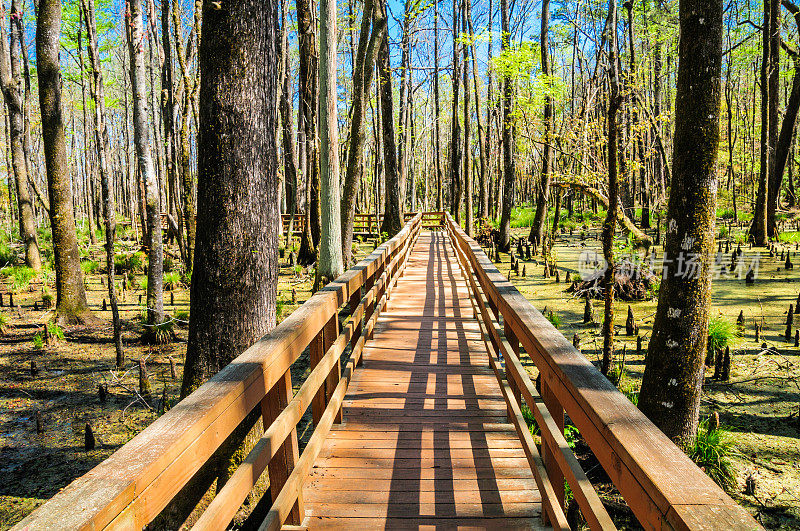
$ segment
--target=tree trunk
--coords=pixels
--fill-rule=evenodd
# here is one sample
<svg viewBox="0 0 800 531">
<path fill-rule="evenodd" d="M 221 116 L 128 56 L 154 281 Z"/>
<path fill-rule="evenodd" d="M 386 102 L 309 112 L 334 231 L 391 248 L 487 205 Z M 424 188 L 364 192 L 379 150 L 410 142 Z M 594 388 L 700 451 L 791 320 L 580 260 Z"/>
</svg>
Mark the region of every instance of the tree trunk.
<svg viewBox="0 0 800 531">
<path fill-rule="evenodd" d="M 465 230 L 468 236 L 472 237 L 474 233 L 473 188 L 473 174 L 471 166 L 470 147 L 470 116 L 469 73 L 469 51 L 471 46 L 465 43 L 463 49 L 462 69 L 464 92 L 464 107 L 463 111 L 464 133 L 463 172 L 465 215 Z M 470 0 L 463 0 L 462 19 L 462 33 L 468 36 L 468 27 L 467 18 L 471 18 L 471 5 Z"/>
<path fill-rule="evenodd" d="M 318 78 L 316 40 L 314 29 L 314 18 L 309 0 L 297 0 L 296 5 L 298 29 L 299 63 L 299 103 L 298 116 L 302 142 L 300 142 L 302 175 L 305 185 L 305 225 L 301 240 L 301 247 L 298 254 L 298 261 L 305 266 L 315 262 L 317 251 L 318 235 L 313 235 L 312 228 L 315 219 L 319 219 L 318 187 L 316 183 L 319 179 L 317 160 L 318 154 L 316 140 L 316 117 L 318 98 Z"/>
<path fill-rule="evenodd" d="M 40 0 L 36 32 L 36 49 L 39 85 L 39 92 L 46 171 L 51 202 L 50 217 L 53 244 L 57 299 L 56 314 L 58 322 L 67 324 L 84 323 L 95 320 L 89 309 L 83 282 L 74 216 L 72 190 L 67 157 L 62 109 L 59 52 L 61 25 L 61 4 L 59 0 Z"/>
<path fill-rule="evenodd" d="M 385 207 L 383 220 L 380 230 L 391 238 L 401 230 L 403 225 L 403 214 L 401 198 L 400 180 L 398 170 L 394 125 L 393 100 L 387 26 L 387 12 L 385 0 L 378 0 L 375 11 L 376 19 L 374 23 L 381 33 L 381 37 L 378 57 L 380 84 L 381 121 L 384 153 L 385 196 Z"/>
<path fill-rule="evenodd" d="M 107 276 L 107 285 L 112 314 L 113 333 L 116 356 L 116 368 L 123 368 L 125 360 L 121 339 L 121 324 L 116 293 L 114 258 L 114 246 L 116 238 L 115 202 L 110 180 L 110 174 L 107 157 L 108 135 L 105 123 L 105 106 L 104 87 L 98 46 L 94 0 L 81 0 L 81 10 L 86 21 L 88 38 L 87 50 L 92 70 L 92 82 L 90 86 L 90 93 L 94 102 L 95 115 L 94 120 L 95 127 L 94 132 L 103 199 L 105 222 L 105 241 Z"/>
<path fill-rule="evenodd" d="M 434 2 L 434 48 L 433 52 L 434 58 L 434 75 L 433 79 L 434 91 L 434 106 L 435 122 L 434 126 L 435 142 L 435 151 L 434 156 L 437 181 L 436 186 L 436 211 L 442 211 L 443 207 L 443 174 L 441 166 L 441 151 L 440 128 L 439 120 L 440 116 L 439 66 L 438 54 L 439 50 L 438 25 L 439 21 L 438 2 Z"/>
<path fill-rule="evenodd" d="M 552 167 L 552 140 L 553 118 L 553 106 L 552 97 L 548 94 L 544 95 L 544 112 L 543 116 L 544 134 L 544 142 L 542 156 L 542 175 L 540 184 L 538 188 L 537 201 L 534 218 L 529 237 L 530 242 L 539 245 L 542 241 L 545 228 L 545 220 L 548 208 L 550 186 Z M 540 42 L 542 75 L 547 76 L 551 75 L 549 60 L 548 43 L 548 37 L 550 17 L 550 0 L 542 0 L 542 8 Z"/>
<path fill-rule="evenodd" d="M 145 92 L 144 36 L 143 17 L 141 0 L 126 0 L 126 11 L 128 30 L 128 41 L 131 65 L 130 75 L 133 101 L 134 144 L 136 149 L 138 170 L 145 187 L 145 202 L 148 234 L 146 242 L 148 250 L 147 284 L 147 323 L 151 332 L 152 326 L 162 323 L 164 319 L 162 278 L 163 270 L 163 256 L 161 226 L 159 188 L 151 151 L 146 93 Z"/>
<path fill-rule="evenodd" d="M 503 120 L 502 124 L 503 132 L 502 139 L 503 147 L 503 192 L 500 228 L 500 241 L 499 246 L 501 250 L 506 251 L 510 248 L 510 221 L 514 198 L 515 176 L 515 163 L 513 157 L 514 127 L 512 115 L 513 97 L 513 89 L 511 80 L 508 74 L 502 76 L 503 102 Z M 509 18 L 508 0 L 501 0 L 502 50 L 506 51 L 510 49 Z"/>
<path fill-rule="evenodd" d="M 618 159 L 618 127 L 617 116 L 622 100 L 619 83 L 617 23 L 617 0 L 610 0 L 609 5 L 609 28 L 610 33 L 609 44 L 609 83 L 610 91 L 608 109 L 608 197 L 609 203 L 605 220 L 602 229 L 603 254 L 605 261 L 604 295 L 603 350 L 601 374 L 609 375 L 614 356 L 614 314 L 613 310 L 615 275 L 614 251 L 613 247 L 619 206 Z"/>
<path fill-rule="evenodd" d="M 452 83 L 452 109 L 450 155 L 450 211 L 456 222 L 460 224 L 462 192 L 462 187 L 460 171 L 462 166 L 461 161 L 460 119 L 458 115 L 460 78 L 459 71 L 459 54 L 458 45 L 459 41 L 458 20 L 458 5 L 461 0 L 453 0 L 452 33 L 452 42 L 453 54 L 451 79 Z"/>
<path fill-rule="evenodd" d="M 9 118 L 9 135 L 12 166 L 15 178 L 18 203 L 19 232 L 25 248 L 25 258 L 27 266 L 37 271 L 41 270 L 41 258 L 37 239 L 35 217 L 29 185 L 24 138 L 25 134 L 24 127 L 22 83 L 20 64 L 22 23 L 22 14 L 18 0 L 12 0 L 11 11 L 10 41 L 5 37 L 5 6 L 0 7 L 1 22 L 0 33 L 0 80 Z M 6 45 L 10 42 L 10 49 L 6 53 Z"/>
<path fill-rule="evenodd" d="M 771 3 L 778 0 L 764 0 L 763 9 L 764 13 L 762 31 L 762 60 L 760 74 L 761 102 L 761 141 L 760 168 L 757 194 L 752 224 L 750 228 L 750 236 L 756 245 L 762 246 L 766 245 L 768 233 L 767 219 L 768 215 L 768 191 L 770 174 L 769 169 L 771 165 L 770 134 L 770 85 L 769 81 L 770 75 L 771 54 L 772 12 Z"/>
<path fill-rule="evenodd" d="M 350 140 L 347 153 L 347 162 L 342 201 L 342 251 L 344 263 L 348 266 L 351 261 L 355 204 L 355 196 L 358 184 L 363 178 L 365 127 L 364 122 L 365 108 L 374 70 L 372 66 L 375 62 L 376 39 L 380 37 L 377 28 L 373 27 L 374 9 L 374 0 L 366 0 L 364 4 L 359 38 L 354 65 L 352 103 L 351 107 Z"/>
<path fill-rule="evenodd" d="M 319 263 L 316 272 L 316 283 L 318 288 L 327 282 L 335 279 L 344 272 L 342 252 L 342 239 L 340 210 L 339 151 L 337 104 L 337 7 L 336 0 L 325 0 L 321 3 L 320 18 L 320 51 L 319 72 L 322 101 L 320 107 L 320 138 L 321 142 L 320 157 L 321 181 L 321 233 L 319 251 Z"/>
<path fill-rule="evenodd" d="M 673 157 L 674 165 L 667 219 L 665 254 L 670 260 L 665 267 L 638 406 L 667 436 L 685 443 L 692 440 L 697 429 L 711 298 L 711 255 L 714 245 L 714 220 L 716 205 L 716 167 L 718 154 L 723 22 L 723 0 L 681 0 L 679 13 L 681 34 L 676 102 L 676 120 Z M 678 269 L 681 255 L 685 259 L 694 259 L 698 267 L 694 275 Z"/>
<path fill-rule="evenodd" d="M 281 76 L 280 115 L 282 127 L 282 144 L 287 214 L 291 215 L 286 237 L 287 247 L 291 241 L 294 223 L 298 210 L 298 181 L 297 172 L 298 164 L 293 125 L 290 75 L 291 71 L 291 60 L 288 46 L 288 37 L 289 13 L 288 0 L 281 0 L 281 55 L 282 67 Z"/>
</svg>

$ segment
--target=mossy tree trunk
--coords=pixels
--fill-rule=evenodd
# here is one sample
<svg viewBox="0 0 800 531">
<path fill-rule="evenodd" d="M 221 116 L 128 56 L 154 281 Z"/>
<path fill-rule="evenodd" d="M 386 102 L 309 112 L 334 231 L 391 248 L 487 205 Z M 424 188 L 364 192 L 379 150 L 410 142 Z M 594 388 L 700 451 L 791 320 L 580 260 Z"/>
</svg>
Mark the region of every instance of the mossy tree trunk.
<svg viewBox="0 0 800 531">
<path fill-rule="evenodd" d="M 40 0 L 36 32 L 36 47 L 43 142 L 50 203 L 49 215 L 51 224 L 57 296 L 56 315 L 58 322 L 72 324 L 93 321 L 94 317 L 88 306 L 81 269 L 73 207 L 72 189 L 67 156 L 62 108 L 60 63 L 59 56 L 62 14 L 60 0 Z"/>
<path fill-rule="evenodd" d="M 665 254 L 667 258 L 643 379 L 639 407 L 666 435 L 680 442 L 691 441 L 697 429 L 711 299 L 711 254 L 714 250 L 714 220 L 716 203 L 720 108 L 723 19 L 723 0 L 681 0 L 679 14 L 681 33 L 676 100 L 676 116 L 671 191 L 668 208 Z M 691 259 L 698 266 L 695 272 L 688 271 L 685 264 Z"/>
</svg>

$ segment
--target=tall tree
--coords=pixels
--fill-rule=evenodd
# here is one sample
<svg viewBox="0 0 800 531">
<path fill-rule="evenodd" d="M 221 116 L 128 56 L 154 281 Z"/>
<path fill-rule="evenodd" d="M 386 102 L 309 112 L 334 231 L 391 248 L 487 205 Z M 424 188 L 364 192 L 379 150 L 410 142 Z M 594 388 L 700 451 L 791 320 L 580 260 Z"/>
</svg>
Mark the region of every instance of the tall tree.
<svg viewBox="0 0 800 531">
<path fill-rule="evenodd" d="M 147 285 L 147 323 L 151 332 L 153 326 L 164 322 L 163 295 L 163 249 L 161 229 L 160 192 L 151 149 L 147 106 L 144 50 L 145 40 L 143 21 L 142 0 L 126 0 L 126 13 L 128 33 L 128 43 L 131 67 L 130 72 L 133 106 L 133 117 L 134 139 L 138 169 L 145 186 L 145 202 L 147 225 L 147 238 L 146 242 L 148 250 Z"/>
<path fill-rule="evenodd" d="M 460 65 L 458 18 L 459 13 L 458 4 L 464 0 L 453 0 L 452 29 L 452 43 L 453 53 L 451 78 L 452 82 L 452 108 L 450 154 L 450 211 L 456 222 L 460 223 L 462 194 L 461 171 L 462 167 L 461 160 L 461 127 L 459 115 L 459 90 L 460 84 L 459 63 Z"/>
<path fill-rule="evenodd" d="M 317 137 L 318 70 L 317 66 L 318 58 L 316 44 L 314 17 L 309 0 L 296 0 L 298 31 L 299 61 L 298 81 L 299 101 L 298 118 L 300 137 L 300 149 L 299 164 L 305 184 L 305 216 L 304 231 L 301 237 L 301 247 L 298 254 L 298 261 L 306 266 L 316 261 L 318 236 L 312 233 L 312 226 L 320 217 L 318 197 L 319 183 Z"/>
<path fill-rule="evenodd" d="M 717 183 L 716 171 L 719 141 L 723 20 L 723 0 L 680 0 L 680 34 L 672 181 L 668 208 L 665 250 L 666 262 L 651 339 L 648 350 L 639 407 L 668 437 L 686 442 L 692 439 L 697 429 L 711 298 L 711 255 L 715 238 L 714 229 Z M 687 259 L 698 266 L 694 271 L 686 271 Z"/>
<path fill-rule="evenodd" d="M 503 195 L 500 226 L 500 238 L 499 247 L 506 252 L 511 246 L 510 223 L 511 213 L 513 205 L 515 182 L 515 164 L 513 156 L 514 126 L 512 113 L 513 99 L 513 88 L 509 73 L 505 72 L 502 77 L 503 109 L 502 138 L 503 160 Z M 503 53 L 509 53 L 511 48 L 510 37 L 510 20 L 508 0 L 501 0 L 501 29 L 502 33 L 501 48 Z"/>
<path fill-rule="evenodd" d="M 600 371 L 605 375 L 609 374 L 614 354 L 614 314 L 613 309 L 615 278 L 615 266 L 613 246 L 619 206 L 618 159 L 618 126 L 617 115 L 622 102 L 619 84 L 619 77 L 617 0 L 610 0 L 609 5 L 608 41 L 609 45 L 609 85 L 610 89 L 608 109 L 608 151 L 607 155 L 608 167 L 608 207 L 602 230 L 603 253 L 606 264 L 604 283 L 603 357 Z"/>
<path fill-rule="evenodd" d="M 103 200 L 103 209 L 105 220 L 105 244 L 108 292 L 112 313 L 113 332 L 117 367 L 122 368 L 125 360 L 121 339 L 121 326 L 116 289 L 114 257 L 114 249 L 116 237 L 116 217 L 114 192 L 112 187 L 108 159 L 109 136 L 106 126 L 105 93 L 100 60 L 94 0 L 81 0 L 81 11 L 86 22 L 88 38 L 87 49 L 91 67 L 90 93 L 94 102 L 94 136 Z"/>
<path fill-rule="evenodd" d="M 94 320 L 94 315 L 89 311 L 83 280 L 73 210 L 72 189 L 67 156 L 62 108 L 59 50 L 62 17 L 60 0 L 40 0 L 36 32 L 36 49 L 39 84 L 39 92 L 45 160 L 50 201 L 50 218 L 53 244 L 57 299 L 56 309 L 57 321 L 64 323 L 83 323 Z"/>
<path fill-rule="evenodd" d="M 374 13 L 374 0 L 365 0 L 363 10 L 359 37 L 354 64 L 352 98 L 350 117 L 350 140 L 347 147 L 346 170 L 341 210 L 342 238 L 342 253 L 345 264 L 349 264 L 351 260 L 356 195 L 358 184 L 363 178 L 365 130 L 364 119 L 366 110 L 367 94 L 370 93 L 376 55 L 376 42 L 380 37 L 378 29 L 373 23 Z"/>
<path fill-rule="evenodd" d="M 282 128 L 282 148 L 284 164 L 285 193 L 287 212 L 290 216 L 290 220 L 286 236 L 287 240 L 287 246 L 292 237 L 295 218 L 298 208 L 297 150 L 295 146 L 296 142 L 293 125 L 291 90 L 291 61 L 288 40 L 289 12 L 288 0 L 281 0 L 281 92 L 279 105 Z"/>
<path fill-rule="evenodd" d="M 320 155 L 321 185 L 320 189 L 321 201 L 321 230 L 319 254 L 319 262 L 316 273 L 317 288 L 324 280 L 332 281 L 344 272 L 342 253 L 342 239 L 340 209 L 339 150 L 337 107 L 337 0 L 325 0 L 321 3 L 320 22 L 320 51 L 319 72 L 322 101 L 320 107 Z"/>
<path fill-rule="evenodd" d="M 538 188 L 536 209 L 529 237 L 530 242 L 537 244 L 541 243 L 546 225 L 545 220 L 548 208 L 553 154 L 552 156 L 553 104 L 552 97 L 547 90 L 544 97 L 544 109 L 543 116 L 544 136 L 543 141 L 541 178 Z M 547 86 L 549 86 L 549 76 L 551 75 L 548 38 L 550 18 L 550 0 L 542 0 L 542 6 L 540 40 L 541 67 L 542 75 L 545 76 Z"/>
<path fill-rule="evenodd" d="M 10 40 L 6 37 L 5 24 L 5 3 L 0 3 L 0 81 L 8 115 L 11 161 L 15 178 L 18 203 L 18 216 L 20 235 L 24 245 L 26 264 L 35 270 L 41 269 L 41 257 L 37 239 L 35 218 L 29 184 L 27 157 L 25 150 L 25 139 L 23 97 L 23 83 L 20 60 L 23 30 L 20 0 L 12 0 L 10 15 Z M 10 49 L 6 49 L 10 42 Z"/>
<path fill-rule="evenodd" d="M 383 220 L 380 231 L 391 237 L 400 231 L 403 225 L 403 205 L 401 199 L 401 185 L 398 167 L 394 125 L 394 121 L 392 83 L 387 26 L 387 13 L 386 0 L 377 0 L 375 14 L 376 18 L 375 23 L 381 34 L 378 56 L 378 62 L 380 85 L 381 122 L 384 153 L 385 197 L 385 206 Z"/>
<path fill-rule="evenodd" d="M 199 66 L 202 74 L 199 101 L 198 162 L 198 214 L 196 250 L 191 288 L 191 319 L 181 396 L 187 395 L 224 366 L 275 325 L 278 263 L 278 172 L 275 142 L 278 129 L 277 114 L 278 82 L 280 70 L 276 1 L 239 0 L 229 2 L 224 10 L 207 3 L 203 7 L 204 30 L 199 52 Z"/>
</svg>

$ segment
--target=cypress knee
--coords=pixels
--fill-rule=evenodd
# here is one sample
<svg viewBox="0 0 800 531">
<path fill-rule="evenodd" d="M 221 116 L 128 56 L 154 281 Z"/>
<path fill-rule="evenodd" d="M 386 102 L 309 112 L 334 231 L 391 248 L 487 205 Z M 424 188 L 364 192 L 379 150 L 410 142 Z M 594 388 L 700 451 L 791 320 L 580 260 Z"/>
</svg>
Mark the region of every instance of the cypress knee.
<svg viewBox="0 0 800 531">
<path fill-rule="evenodd" d="M 792 303 L 791 305 L 790 303 L 789 308 L 787 315 L 785 333 L 784 335 L 787 342 L 791 341 L 793 324 L 793 318 L 794 312 Z"/>
<path fill-rule="evenodd" d="M 35 422 L 36 430 L 37 434 L 41 435 L 44 432 L 43 419 L 40 411 L 37 410 L 35 413 Z"/>
<path fill-rule="evenodd" d="M 728 381 L 730 377 L 730 365 L 731 361 L 730 352 L 730 347 L 726 347 L 725 352 L 723 356 L 722 361 L 721 379 L 724 381 Z"/>
<path fill-rule="evenodd" d="M 594 317 L 592 304 L 590 299 L 587 294 L 585 301 L 583 321 L 585 323 L 590 323 L 594 322 Z"/>
<path fill-rule="evenodd" d="M 633 336 L 635 331 L 635 321 L 632 310 L 631 306 L 629 304 L 628 309 L 626 324 L 626 335 Z"/>
<path fill-rule="evenodd" d="M 576 332 L 573 337 L 573 345 L 576 349 L 580 349 L 580 337 Z"/>
<path fill-rule="evenodd" d="M 145 364 L 145 360 L 141 357 L 138 362 L 139 372 L 139 388 L 140 394 L 144 397 L 149 397 L 151 393 L 151 385 Z"/>
<path fill-rule="evenodd" d="M 744 331 L 745 323 L 744 315 L 743 314 L 743 310 L 741 310 L 739 315 L 738 315 L 736 323 L 740 333 Z"/>
<path fill-rule="evenodd" d="M 96 446 L 96 440 L 91 425 L 88 423 L 86 423 L 84 433 L 84 446 L 86 451 L 94 450 Z"/>
</svg>

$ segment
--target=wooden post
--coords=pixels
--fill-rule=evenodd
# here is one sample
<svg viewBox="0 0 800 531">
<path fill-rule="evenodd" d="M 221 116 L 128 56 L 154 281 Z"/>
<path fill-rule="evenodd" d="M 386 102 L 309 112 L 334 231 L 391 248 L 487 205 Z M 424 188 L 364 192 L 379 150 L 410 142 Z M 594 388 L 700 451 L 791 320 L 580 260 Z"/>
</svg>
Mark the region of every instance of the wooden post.
<svg viewBox="0 0 800 531">
<path fill-rule="evenodd" d="M 519 359 L 520 346 L 518 338 L 514 333 L 508 321 L 504 320 L 504 326 L 503 324 L 505 338 L 510 345 L 513 351 Z M 510 375 L 509 371 L 506 368 L 506 377 L 512 392 L 515 401 L 521 406 L 521 395 L 519 387 L 516 381 L 513 377 L 509 377 Z M 512 418 L 512 412 L 509 408 L 507 414 L 510 422 Z M 509 363 L 506 359 L 505 366 L 508 367 Z"/>
<path fill-rule="evenodd" d="M 294 428 L 281 446 L 268 465 L 271 498 L 274 502 L 287 480 L 299 458 L 299 449 L 296 428 Z M 261 402 L 261 406 L 263 425 L 265 430 L 271 425 L 274 420 L 286 407 L 293 397 L 291 372 L 287 369 L 283 377 L 278 380 Z M 302 493 L 301 489 L 286 523 L 300 525 L 304 516 Z"/>
<path fill-rule="evenodd" d="M 376 307 L 376 303 L 379 295 L 376 293 L 371 302 L 366 305 L 364 311 L 364 318 L 365 322 L 369 321 L 372 317 Z M 377 270 L 372 276 L 370 276 L 364 284 L 364 292 L 366 296 L 371 291 L 374 286 L 376 278 L 380 276 Z M 366 340 L 372 339 L 373 335 L 374 325 L 365 339 Z M 359 359 L 359 364 L 362 362 Z"/>
<path fill-rule="evenodd" d="M 558 448 L 551 448 L 544 438 L 542 440 L 542 456 L 549 479 L 553 487 L 560 506 L 564 508 L 565 494 L 564 483 L 565 479 L 556 459 L 554 453 L 560 451 Z M 548 372 L 541 374 L 541 396 L 549 412 L 562 432 L 564 428 L 564 410 L 551 388 L 554 378 L 552 373 Z M 543 511 L 543 517 L 545 520 L 545 524 L 551 522 L 550 516 Z"/>
<path fill-rule="evenodd" d="M 351 348 L 354 348 L 360 338 L 363 331 L 363 314 L 357 323 L 353 323 L 353 334 L 350 342 Z M 360 287 L 351 296 L 348 303 L 348 307 L 352 318 L 362 298 Z M 361 365 L 361 357 L 359 356 L 357 365 Z"/>
<path fill-rule="evenodd" d="M 323 358 L 326 350 L 324 343 L 324 338 L 325 326 L 314 338 L 309 345 L 309 354 L 310 370 L 313 371 Z M 314 425 L 317 425 L 325 409 L 326 404 L 325 385 L 322 385 L 312 400 L 312 416 Z"/>
<path fill-rule="evenodd" d="M 326 325 L 323 330 L 324 352 L 327 352 L 339 335 L 339 326 L 338 313 L 335 312 Z M 341 375 L 341 364 L 339 359 L 337 359 L 328 376 L 325 383 L 325 408 L 329 403 L 331 398 L 339 382 Z M 341 407 L 336 415 L 334 422 L 340 424 L 342 420 L 341 413 Z"/>
</svg>

